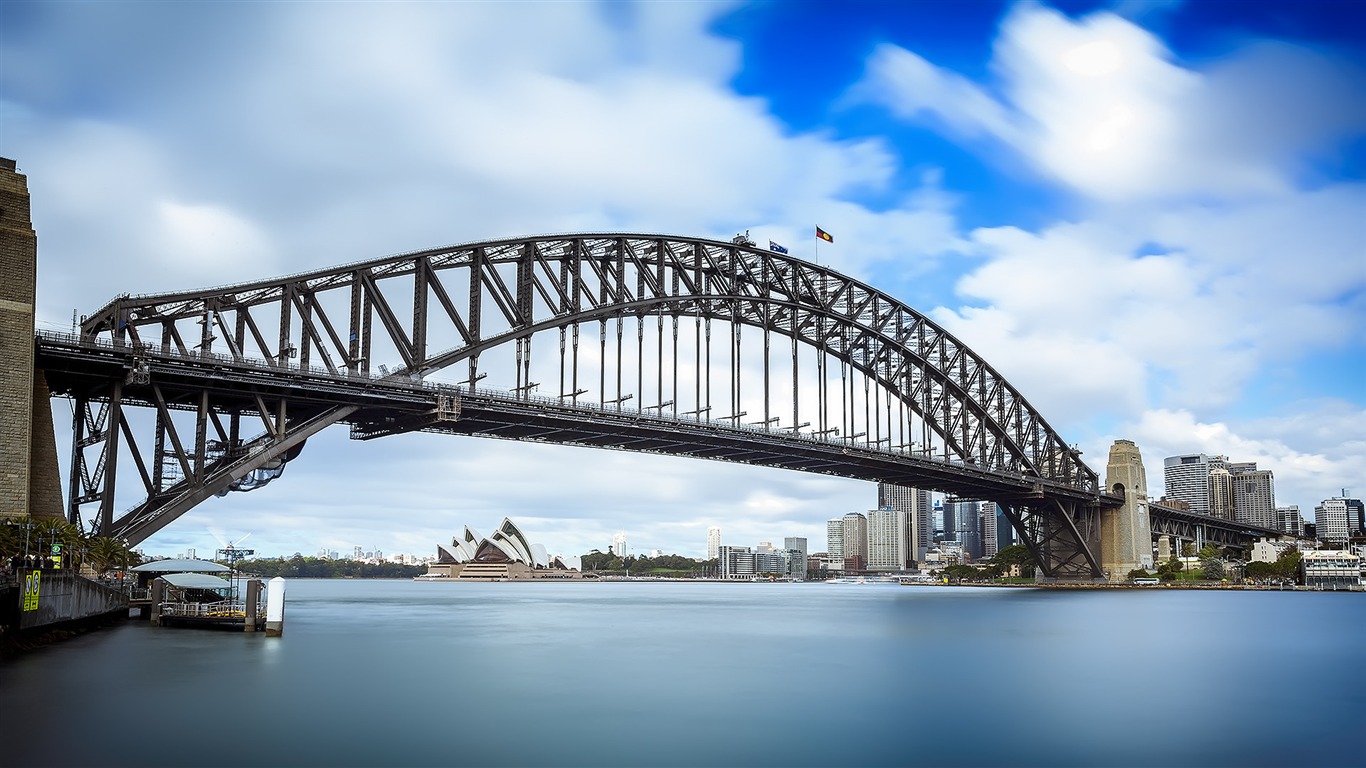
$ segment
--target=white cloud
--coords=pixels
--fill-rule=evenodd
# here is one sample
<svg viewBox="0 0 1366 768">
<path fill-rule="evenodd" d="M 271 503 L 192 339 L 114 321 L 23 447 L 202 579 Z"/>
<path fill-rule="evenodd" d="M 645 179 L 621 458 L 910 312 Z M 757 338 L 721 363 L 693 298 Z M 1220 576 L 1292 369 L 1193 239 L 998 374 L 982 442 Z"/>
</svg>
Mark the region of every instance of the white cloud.
<svg viewBox="0 0 1366 768">
<path fill-rule="evenodd" d="M 886 104 L 896 114 L 915 120 L 931 114 L 960 137 L 987 135 L 1012 148 L 1044 174 L 1085 195 L 1110 202 L 1210 195 L 1233 198 L 1282 193 L 1291 187 L 1289 174 L 1301 169 L 1303 150 L 1325 151 L 1335 141 L 1366 126 L 1362 86 L 1353 80 L 1352 67 L 1306 50 L 1282 44 L 1249 45 L 1203 72 L 1179 66 L 1159 38 L 1115 14 L 1100 11 L 1077 21 L 1037 4 L 1019 4 L 1003 22 L 992 58 L 1000 95 L 895 46 L 883 45 L 870 57 L 866 79 L 852 90 L 854 97 Z"/>
<path fill-rule="evenodd" d="M 1143 452 L 1148 478 L 1150 496 L 1158 497 L 1163 488 L 1162 465 L 1163 457 L 1192 453 L 1227 456 L 1233 461 L 1255 461 L 1260 469 L 1271 469 L 1274 474 L 1277 505 L 1299 505 L 1302 515 L 1312 522 L 1314 506 L 1324 499 L 1352 489 L 1359 497 L 1366 475 L 1366 408 L 1338 401 L 1296 403 L 1294 416 L 1272 416 L 1240 424 L 1200 420 L 1188 410 L 1153 409 L 1123 427 L 1123 436 L 1135 441 Z"/>
<path fill-rule="evenodd" d="M 444 243 L 541 232 L 621 229 L 728 237 L 747 228 L 810 256 L 811 223 L 836 234 L 821 260 L 881 287 L 971 267 L 956 284 L 963 298 L 932 313 L 1006 375 L 1063 433 L 1091 439 L 1134 411 L 1191 412 L 1191 424 L 1223 424 L 1213 412 L 1238 402 L 1240 386 L 1273 360 L 1295 360 L 1305 345 L 1362 345 L 1366 307 L 1340 298 L 1363 290 L 1362 185 L 1321 183 L 1306 191 L 1303 164 L 1361 125 L 1360 87 L 1332 61 L 1290 46 L 1256 45 L 1199 69 L 1179 65 L 1156 37 L 1107 13 L 1076 22 L 1033 4 L 1013 10 L 997 44 L 995 88 L 983 87 L 899 48 L 879 48 L 858 91 L 914 121 L 931 116 L 947 133 L 1015 151 L 1042 174 L 1100 203 L 1079 220 L 1027 231 L 1003 225 L 963 234 L 956 213 L 962 202 L 932 172 L 886 212 L 848 202 L 867 190 L 893 199 L 898 160 L 881 137 L 845 141 L 819 131 L 794 135 L 761 100 L 734 93 L 741 49 L 707 29 L 726 6 L 698 3 L 512 5 L 432 4 L 81 6 L 80 12 L 39 9 L 41 35 L 3 47 L 5 144 L 30 177 L 40 248 L 40 316 L 64 324 L 73 305 L 89 312 L 115 292 L 173 290 L 315 268 Z M 312 552 L 326 543 L 426 552 L 461 526 L 513 514 L 551 548 L 580 554 L 625 529 L 633 545 L 701 554 L 707 526 L 720 525 L 733 544 L 804 534 L 823 549 L 823 520 L 873 503 L 868 484 L 713 463 L 427 436 L 352 445 L 336 430 L 316 439 L 277 485 L 205 503 L 152 541 L 211 547 L 205 525 L 246 532 L 261 551 Z M 1310 458 L 1302 428 L 1268 422 L 1237 426 L 1219 452 Z M 1282 434 L 1285 451 L 1236 442 Z"/>
</svg>

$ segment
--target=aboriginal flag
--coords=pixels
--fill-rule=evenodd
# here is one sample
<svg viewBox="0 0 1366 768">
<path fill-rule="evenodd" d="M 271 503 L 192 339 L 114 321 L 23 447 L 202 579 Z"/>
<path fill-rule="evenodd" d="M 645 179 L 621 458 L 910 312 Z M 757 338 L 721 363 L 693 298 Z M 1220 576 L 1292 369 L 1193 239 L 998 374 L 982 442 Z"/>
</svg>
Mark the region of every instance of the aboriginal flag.
<svg viewBox="0 0 1366 768">
<path fill-rule="evenodd" d="M 818 226 L 816 228 L 816 234 L 817 238 L 823 240 L 827 242 L 833 243 L 833 237 Z"/>
</svg>

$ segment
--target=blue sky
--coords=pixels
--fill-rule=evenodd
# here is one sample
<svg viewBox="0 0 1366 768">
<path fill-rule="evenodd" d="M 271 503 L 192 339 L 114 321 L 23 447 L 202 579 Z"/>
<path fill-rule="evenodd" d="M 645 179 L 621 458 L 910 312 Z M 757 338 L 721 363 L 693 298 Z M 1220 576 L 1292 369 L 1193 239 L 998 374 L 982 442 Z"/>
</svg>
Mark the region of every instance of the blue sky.
<svg viewBox="0 0 1366 768">
<path fill-rule="evenodd" d="M 1366 10 L 1352 2 L 930 3 L 280 3 L 0 3 L 0 151 L 28 174 L 40 247 L 39 324 L 60 329 L 116 294 L 228 284 L 455 242 L 547 232 L 617 230 L 729 237 L 742 229 L 814 256 L 813 224 L 836 235 L 820 260 L 883 289 L 942 323 L 996 366 L 1098 469 L 1113 438 L 1135 439 L 1148 462 L 1150 494 L 1161 494 L 1161 457 L 1203 450 L 1274 470 L 1278 503 L 1312 507 L 1343 488 L 1366 489 Z M 147 550 L 169 554 L 245 535 L 263 553 L 363 548 L 425 553 L 468 523 L 484 531 L 509 514 L 552 551 L 579 554 L 625 530 L 631 547 L 701 555 L 710 524 L 732 545 L 804 535 L 823 548 L 823 520 L 874 504 L 868 484 L 695 461 L 418 435 L 354 444 L 339 429 L 315 439 L 276 485 L 204 504 L 147 542 Z M 56 402 L 59 431 L 71 410 Z"/>
</svg>

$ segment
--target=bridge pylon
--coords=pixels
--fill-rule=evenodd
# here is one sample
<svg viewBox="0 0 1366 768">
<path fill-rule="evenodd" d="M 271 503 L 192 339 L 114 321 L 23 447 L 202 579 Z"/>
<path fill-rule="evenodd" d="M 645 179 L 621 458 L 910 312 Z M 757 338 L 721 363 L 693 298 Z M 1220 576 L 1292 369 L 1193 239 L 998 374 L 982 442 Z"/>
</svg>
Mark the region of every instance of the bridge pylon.
<svg viewBox="0 0 1366 768">
<path fill-rule="evenodd" d="M 37 243 L 31 220 L 27 180 L 12 159 L 0 158 L 0 276 L 0 392 L 0 518 L 33 516 L 57 518 L 62 516 L 62 501 L 48 386 L 44 374 L 34 368 L 35 347 L 31 335 L 35 320 Z"/>
<path fill-rule="evenodd" d="M 1146 476 L 1139 449 L 1136 444 L 1128 440 L 1116 440 L 1110 450 L 1105 482 L 1107 492 L 1124 500 L 1123 506 L 1103 508 L 1101 512 L 1101 565 L 1110 581 L 1124 581 L 1130 571 L 1140 568 L 1151 570 L 1153 566 L 1151 525 L 1149 515 Z"/>
</svg>

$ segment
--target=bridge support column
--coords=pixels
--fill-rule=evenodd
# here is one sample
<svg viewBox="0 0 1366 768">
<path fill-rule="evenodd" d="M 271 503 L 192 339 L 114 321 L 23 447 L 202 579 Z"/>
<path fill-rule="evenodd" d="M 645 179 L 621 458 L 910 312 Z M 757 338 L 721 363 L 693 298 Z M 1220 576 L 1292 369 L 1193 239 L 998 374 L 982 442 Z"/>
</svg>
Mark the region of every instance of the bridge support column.
<svg viewBox="0 0 1366 768">
<path fill-rule="evenodd" d="M 34 330 L 36 287 L 36 235 L 32 228 L 26 177 L 18 173 L 15 160 L 0 157 L 0 276 L 0 386 L 0 495 L 0 518 L 29 516 L 58 517 L 62 515 L 61 487 L 57 469 L 56 446 L 46 380 L 34 366 Z"/>
<path fill-rule="evenodd" d="M 1105 481 L 1108 492 L 1125 498 L 1121 507 L 1103 509 L 1101 513 L 1101 565 L 1111 582 L 1124 581 L 1130 571 L 1140 568 L 1149 569 L 1153 568 L 1151 526 L 1149 521 L 1146 476 L 1139 449 L 1132 441 L 1117 439 L 1110 449 Z"/>
</svg>

